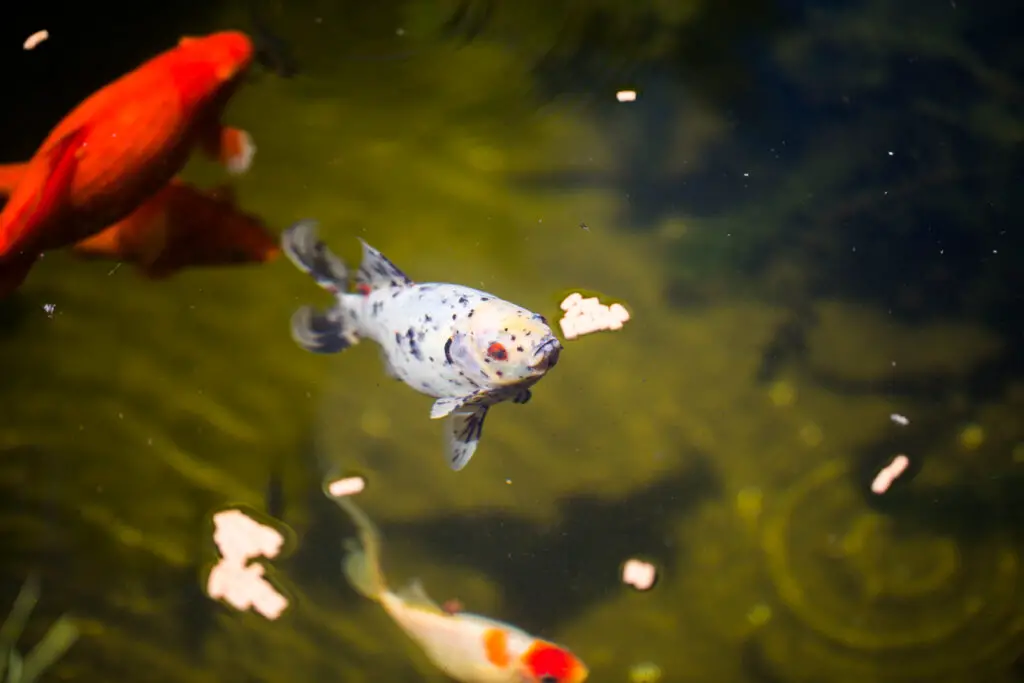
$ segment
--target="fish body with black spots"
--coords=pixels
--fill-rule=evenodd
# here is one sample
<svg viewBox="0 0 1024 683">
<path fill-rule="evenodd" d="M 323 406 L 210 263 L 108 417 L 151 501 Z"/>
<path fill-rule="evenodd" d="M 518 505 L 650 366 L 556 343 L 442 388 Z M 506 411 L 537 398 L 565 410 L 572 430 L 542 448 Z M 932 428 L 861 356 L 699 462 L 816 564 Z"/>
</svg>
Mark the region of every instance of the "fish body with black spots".
<svg viewBox="0 0 1024 683">
<path fill-rule="evenodd" d="M 311 275 L 320 286 L 336 295 L 335 306 L 321 313 L 308 306 L 300 308 L 292 318 L 292 335 L 299 346 L 311 352 L 336 353 L 366 338 L 379 344 L 386 373 L 436 400 L 431 410 L 431 419 L 448 418 L 445 431 L 446 452 L 452 469 L 461 470 L 472 457 L 482 434 L 483 423 L 490 406 L 507 401 L 523 404 L 531 398 L 530 390 L 557 362 L 562 346 L 542 316 L 488 293 L 460 285 L 443 283 L 415 283 L 375 248 L 363 242 L 362 262 L 355 278 L 356 292 L 349 292 L 348 268 L 317 237 L 315 223 L 305 221 L 292 226 L 282 236 L 282 249 L 299 269 Z"/>
</svg>

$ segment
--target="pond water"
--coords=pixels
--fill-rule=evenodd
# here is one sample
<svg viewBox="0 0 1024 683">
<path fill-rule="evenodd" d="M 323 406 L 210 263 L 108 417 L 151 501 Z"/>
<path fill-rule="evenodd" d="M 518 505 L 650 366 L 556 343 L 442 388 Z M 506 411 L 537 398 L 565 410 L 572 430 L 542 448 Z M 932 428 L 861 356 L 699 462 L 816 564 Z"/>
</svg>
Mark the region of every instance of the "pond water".
<svg viewBox="0 0 1024 683">
<path fill-rule="evenodd" d="M 108 8 L 115 25 L 91 11 L 11 26 L 6 55 L 18 77 L 6 88 L 18 107 L 4 115 L 4 162 L 23 161 L 75 102 L 188 34 L 245 29 L 279 61 L 256 66 L 225 111 L 224 122 L 249 132 L 258 149 L 251 170 L 236 177 L 196 154 L 181 176 L 202 188 L 230 183 L 241 210 L 261 218 L 276 235 L 299 220 L 314 219 L 328 248 L 355 267 L 365 239 L 417 283 L 451 282 L 489 292 L 547 317 L 564 345 L 558 365 L 533 387 L 530 403 L 493 406 L 476 455 L 461 472 L 449 469 L 430 399 L 387 376 L 377 344 L 367 341 L 337 354 L 309 354 L 292 340 L 289 320 L 301 305 L 330 306 L 333 299 L 283 256 L 264 264 L 187 269 L 163 279 L 146 278 L 131 264 L 50 252 L 0 308 L 0 529 L 0 600 L 13 604 L 25 581 L 38 581 L 39 603 L 16 647 L 24 655 L 54 623 L 73 623 L 79 637 L 41 681 L 442 681 L 449 680 L 378 605 L 352 591 L 340 568 L 354 525 L 321 491 L 327 476 L 360 475 L 367 487 L 353 498 L 383 531 L 383 571 L 395 588 L 417 577 L 438 603 L 449 600 L 571 649 L 597 681 L 850 682 L 1022 682 L 1024 407 L 1020 185 L 1024 131 L 1024 63 L 1009 9 L 942 2 L 617 2 L 452 0 L 279 3 L 249 5 Z M 234 608 L 205 594 L 216 559 L 213 514 L 236 505 L 285 534 L 282 556 L 259 561 L 290 603 L 277 620 Z M 628 309 L 622 328 L 564 339 L 560 302 L 575 291 Z M 622 569 L 630 558 L 653 564 L 659 580 L 646 592 L 623 584 Z M 900 454 L 908 465 L 881 494 L 871 481 Z M 50 39 L 27 52 L 20 41 L 48 26 Z"/>
</svg>

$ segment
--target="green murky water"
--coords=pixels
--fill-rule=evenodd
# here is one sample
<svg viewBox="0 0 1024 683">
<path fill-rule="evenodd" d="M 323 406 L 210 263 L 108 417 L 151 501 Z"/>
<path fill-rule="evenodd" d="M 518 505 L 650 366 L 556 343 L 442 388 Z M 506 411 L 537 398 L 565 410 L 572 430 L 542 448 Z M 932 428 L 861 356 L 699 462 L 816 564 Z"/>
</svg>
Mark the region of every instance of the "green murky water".
<svg viewBox="0 0 1024 683">
<path fill-rule="evenodd" d="M 872 3 L 799 12 L 800 22 L 772 19 L 790 9 L 752 5 L 719 15 L 699 3 L 498 8 L 471 39 L 433 37 L 453 7 L 416 2 L 357 11 L 315 5 L 268 11 L 273 27 L 293 42 L 304 70 L 294 80 L 262 76 L 238 93 L 225 119 L 251 132 L 259 148 L 254 168 L 236 183 L 240 204 L 279 227 L 314 216 L 332 249 L 354 262 L 362 236 L 417 280 L 464 282 L 557 318 L 560 295 L 580 288 L 625 301 L 633 316 L 623 330 L 573 340 L 528 405 L 495 408 L 479 452 L 465 472 L 447 470 L 427 399 L 386 378 L 370 343 L 331 358 L 302 353 L 287 334 L 293 309 L 328 298 L 284 259 L 262 267 L 189 272 L 155 284 L 122 267 L 49 254 L 16 300 L 4 304 L 0 481 L 5 584 L 11 599 L 28 574 L 41 576 L 42 604 L 25 638 L 31 644 L 61 612 L 76 618 L 82 637 L 43 679 L 181 681 L 444 681 L 378 607 L 353 595 L 339 574 L 340 541 L 352 531 L 318 490 L 325 464 L 368 477 L 362 504 L 386 531 L 387 572 L 397 584 L 417 575 L 439 601 L 449 597 L 569 646 L 589 664 L 593 681 L 627 680 L 637 663 L 657 663 L 664 681 L 1013 681 L 1024 629 L 1020 511 L 1013 492 L 1024 464 L 1024 380 L 1017 373 L 1011 290 L 1020 237 L 996 238 L 1014 215 L 1005 194 L 1022 128 L 1019 66 L 975 50 L 979 20 L 956 8 L 891 10 Z M 213 557 L 210 514 L 230 502 L 264 510 L 273 484 L 290 534 L 288 557 L 272 564 L 294 604 L 276 623 L 220 606 L 202 595 L 201 576 Z M 655 590 L 640 594 L 619 583 L 619 565 L 633 555 L 655 560 L 662 572 Z M 912 472 L 882 498 L 867 490 L 873 474 L 899 452 L 909 454 Z M 807 116 L 805 138 L 784 139 L 771 117 Z M 221 170 L 197 159 L 185 175 L 201 184 L 220 181 Z M 243 22 L 234 9 L 195 30 Z M 637 88 L 636 103 L 615 103 L 617 88 Z M 954 220 L 938 241 L 921 226 Z M 593 61 L 569 59 L 601 39 Z M 896 154 L 914 159 L 896 172 L 884 165 Z M 889 92 L 909 80 L 918 84 L 903 100 Z M 942 125 L 958 131 L 941 150 Z"/>
</svg>

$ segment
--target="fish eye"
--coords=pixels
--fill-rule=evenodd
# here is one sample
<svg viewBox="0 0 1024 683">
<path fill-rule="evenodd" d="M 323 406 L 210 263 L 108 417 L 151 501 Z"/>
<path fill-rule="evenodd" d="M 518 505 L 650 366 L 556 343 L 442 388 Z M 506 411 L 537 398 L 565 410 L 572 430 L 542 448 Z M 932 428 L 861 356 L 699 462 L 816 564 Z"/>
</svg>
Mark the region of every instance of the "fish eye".
<svg viewBox="0 0 1024 683">
<path fill-rule="evenodd" d="M 558 678 L 551 674 L 546 674 L 539 678 L 539 683 L 558 683 Z"/>
<path fill-rule="evenodd" d="M 487 356 L 494 360 L 503 361 L 507 360 L 508 356 L 507 350 L 505 348 L 500 342 L 492 342 L 487 349 Z"/>
</svg>

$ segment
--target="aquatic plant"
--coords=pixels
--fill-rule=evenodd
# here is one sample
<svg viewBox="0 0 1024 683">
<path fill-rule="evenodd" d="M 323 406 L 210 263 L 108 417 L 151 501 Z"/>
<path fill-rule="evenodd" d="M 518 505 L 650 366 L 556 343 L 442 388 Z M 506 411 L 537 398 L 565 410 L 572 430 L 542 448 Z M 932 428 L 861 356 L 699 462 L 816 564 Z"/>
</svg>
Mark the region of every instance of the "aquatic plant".
<svg viewBox="0 0 1024 683">
<path fill-rule="evenodd" d="M 30 615 L 39 598 L 39 587 L 37 578 L 31 575 L 22 586 L 11 610 L 0 629 L 0 679 L 5 683 L 32 683 L 70 648 L 78 638 L 79 630 L 67 616 L 61 616 L 47 631 L 43 637 L 27 655 L 22 655 L 16 648 L 16 643 L 23 631 Z"/>
</svg>

